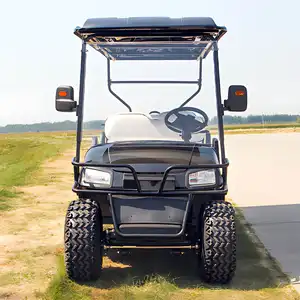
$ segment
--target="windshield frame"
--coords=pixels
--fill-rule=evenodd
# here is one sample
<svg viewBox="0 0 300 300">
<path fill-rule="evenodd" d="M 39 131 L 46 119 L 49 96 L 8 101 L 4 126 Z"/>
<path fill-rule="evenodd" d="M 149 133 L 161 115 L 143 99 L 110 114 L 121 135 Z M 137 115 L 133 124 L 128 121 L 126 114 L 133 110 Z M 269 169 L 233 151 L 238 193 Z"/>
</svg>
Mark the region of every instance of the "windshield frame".
<svg viewBox="0 0 300 300">
<path fill-rule="evenodd" d="M 80 81 L 79 92 L 79 100 L 77 108 L 77 129 L 76 152 L 76 156 L 74 159 L 74 177 L 77 182 L 80 172 L 79 166 L 80 162 L 81 145 L 82 137 L 83 117 L 84 105 L 85 83 L 86 71 L 87 43 L 84 39 L 82 42 L 81 59 Z M 219 144 L 220 144 L 218 156 L 222 165 L 225 165 L 227 161 L 225 154 L 224 135 L 223 114 L 224 116 L 224 106 L 222 102 L 221 91 L 220 77 L 218 47 L 218 41 L 214 41 L 212 45 L 214 68 L 215 89 L 216 97 L 217 116 L 218 122 L 218 130 Z M 199 68 L 199 73 L 202 78 L 202 59 L 200 59 Z M 200 92 L 201 86 L 201 77 L 197 82 L 199 91 L 197 89 L 196 94 Z M 223 170 L 222 175 L 225 178 L 227 175 L 226 170 L 226 166 L 221 170 Z M 121 98 L 117 95 L 118 100 L 124 102 Z M 131 109 L 129 105 L 125 102 L 124 105 Z M 110 77 L 110 68 L 108 68 L 109 73 L 108 74 Z M 172 83 L 180 83 L 176 81 L 172 81 Z M 188 99 L 190 101 L 194 97 L 192 94 L 192 98 Z M 142 81 L 138 83 L 146 83 Z M 154 81 L 153 81 L 153 83 L 159 83 Z M 122 83 L 128 83 L 127 81 Z M 164 83 L 170 83 L 169 81 Z"/>
</svg>

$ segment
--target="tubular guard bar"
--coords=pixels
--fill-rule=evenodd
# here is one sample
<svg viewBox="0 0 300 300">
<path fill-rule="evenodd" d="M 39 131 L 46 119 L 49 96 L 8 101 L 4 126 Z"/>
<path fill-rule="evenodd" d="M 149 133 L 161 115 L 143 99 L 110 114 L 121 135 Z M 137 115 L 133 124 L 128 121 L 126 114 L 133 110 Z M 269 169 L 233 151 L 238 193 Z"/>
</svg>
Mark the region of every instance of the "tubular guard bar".
<svg viewBox="0 0 300 300">
<path fill-rule="evenodd" d="M 130 165 L 126 164 L 108 164 L 86 163 L 82 163 L 76 162 L 74 157 L 72 164 L 76 170 L 75 182 L 72 190 L 76 193 L 108 193 L 112 194 L 133 195 L 168 195 L 193 194 L 226 194 L 228 190 L 227 185 L 226 174 L 227 168 L 229 165 L 228 159 L 224 164 L 211 164 L 189 165 L 173 165 L 167 168 L 165 171 L 158 190 L 156 191 L 142 191 L 140 183 L 137 174 L 136 170 Z M 132 174 L 136 184 L 137 188 L 135 189 L 114 188 L 102 189 L 83 189 L 79 186 L 78 182 L 79 172 L 79 167 L 92 167 L 115 168 L 119 168 L 128 169 Z M 202 187 L 197 187 L 182 189 L 174 191 L 164 191 L 164 187 L 169 173 L 173 170 L 180 170 L 207 169 L 217 169 L 222 167 L 223 171 L 223 184 L 220 188 L 216 189 L 206 189 Z"/>
</svg>

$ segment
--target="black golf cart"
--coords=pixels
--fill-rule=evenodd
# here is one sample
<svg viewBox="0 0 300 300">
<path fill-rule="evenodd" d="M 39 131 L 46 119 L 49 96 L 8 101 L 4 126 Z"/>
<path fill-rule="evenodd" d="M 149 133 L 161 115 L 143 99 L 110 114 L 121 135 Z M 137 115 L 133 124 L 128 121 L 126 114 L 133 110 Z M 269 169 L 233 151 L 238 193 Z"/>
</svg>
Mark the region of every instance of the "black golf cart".
<svg viewBox="0 0 300 300">
<path fill-rule="evenodd" d="M 207 283 L 228 283 L 234 275 L 236 267 L 236 236 L 234 207 L 224 199 L 228 191 L 227 182 L 227 168 L 229 164 L 225 154 L 223 120 L 224 111 L 245 111 L 247 107 L 247 89 L 243 86 L 230 86 L 227 99 L 222 104 L 220 84 L 218 50 L 218 42 L 226 32 L 226 28 L 217 26 L 211 18 L 193 17 L 194 18 L 140 17 L 141 18 L 104 18 L 88 19 L 82 28 L 75 28 L 75 33 L 82 41 L 79 102 L 74 101 L 74 89 L 70 86 L 59 86 L 56 92 L 56 110 L 64 112 L 76 112 L 78 118 L 76 155 L 72 163 L 74 167 L 74 181 L 73 191 L 78 195 L 78 199 L 70 203 L 66 216 L 65 229 L 65 263 L 68 276 L 75 281 L 98 279 L 101 275 L 102 261 L 104 250 L 111 248 L 153 248 L 180 249 L 181 251 L 194 250 L 200 276 Z M 85 155 L 84 162 L 80 160 L 82 134 L 87 44 L 107 58 L 108 89 L 130 111 L 114 115 L 107 119 L 100 139 L 94 138 L 91 146 Z M 113 84 L 141 84 L 185 84 L 198 86 L 196 92 L 178 107 L 168 112 L 153 111 L 148 114 L 133 112 L 128 104 L 111 89 Z M 197 60 L 199 64 L 199 79 L 192 81 L 111 81 L 110 68 L 111 60 Z M 205 129 L 209 121 L 206 113 L 200 109 L 186 106 L 201 90 L 202 62 L 213 51 L 218 129 L 218 136 L 212 138 L 211 132 Z M 111 229 L 103 230 L 103 224 L 113 225 Z"/>
</svg>

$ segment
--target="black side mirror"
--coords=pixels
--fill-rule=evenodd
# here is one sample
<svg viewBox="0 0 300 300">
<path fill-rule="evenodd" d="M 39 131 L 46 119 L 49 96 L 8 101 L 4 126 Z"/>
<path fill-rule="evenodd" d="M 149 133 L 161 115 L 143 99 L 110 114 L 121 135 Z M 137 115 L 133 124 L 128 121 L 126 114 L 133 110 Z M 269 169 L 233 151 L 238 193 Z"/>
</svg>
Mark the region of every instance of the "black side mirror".
<svg viewBox="0 0 300 300">
<path fill-rule="evenodd" d="M 74 90 L 72 86 L 59 86 L 56 91 L 56 110 L 62 112 L 72 112 L 76 110 L 77 104 L 75 100 L 74 102 Z"/>
<path fill-rule="evenodd" d="M 246 111 L 247 107 L 247 90 L 245 86 L 235 85 L 229 87 L 228 94 L 228 99 L 224 101 L 224 109 L 228 111 L 240 112 L 245 111 Z"/>
</svg>

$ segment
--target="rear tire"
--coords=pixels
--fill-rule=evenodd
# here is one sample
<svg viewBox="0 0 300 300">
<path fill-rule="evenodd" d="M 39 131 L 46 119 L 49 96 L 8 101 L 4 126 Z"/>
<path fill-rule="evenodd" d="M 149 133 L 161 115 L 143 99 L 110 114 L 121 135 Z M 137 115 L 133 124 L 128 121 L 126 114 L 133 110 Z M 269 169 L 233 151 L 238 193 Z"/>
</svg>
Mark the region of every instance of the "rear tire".
<svg viewBox="0 0 300 300">
<path fill-rule="evenodd" d="M 235 214 L 234 208 L 232 206 L 229 202 L 219 201 L 210 201 L 204 208 L 203 216 L 201 219 L 202 223 L 201 230 L 202 228 L 201 241 L 201 249 L 199 257 L 199 264 L 200 276 L 206 283 L 217 284 L 225 284 L 231 281 L 234 275 L 236 268 L 236 237 Z"/>
<path fill-rule="evenodd" d="M 65 221 L 65 230 L 64 234 L 65 244 L 65 259 L 66 271 L 69 278 L 76 281 L 86 281 L 98 279 L 102 270 L 103 249 L 101 242 L 102 227 L 103 229 L 101 211 L 96 201 L 83 199 L 83 200 L 72 201 L 69 205 Z"/>
</svg>

